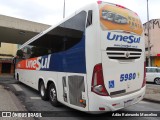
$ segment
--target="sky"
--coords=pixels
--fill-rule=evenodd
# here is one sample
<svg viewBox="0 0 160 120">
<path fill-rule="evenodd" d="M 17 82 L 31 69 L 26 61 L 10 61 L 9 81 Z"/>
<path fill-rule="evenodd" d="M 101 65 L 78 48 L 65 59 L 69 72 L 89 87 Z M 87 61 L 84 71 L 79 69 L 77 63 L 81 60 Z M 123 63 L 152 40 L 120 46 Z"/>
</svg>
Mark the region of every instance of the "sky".
<svg viewBox="0 0 160 120">
<path fill-rule="evenodd" d="M 63 10 L 64 0 L 0 0 L 0 14 L 3 15 L 9 16 L 36 22 L 42 23 L 50 25 L 54 25 L 61 21 L 63 18 Z M 118 4 L 124 6 L 132 10 L 137 13 L 142 21 L 142 23 L 145 23 L 147 20 L 147 0 L 104 0 L 102 1 Z M 97 1 L 98 0 L 65 0 L 66 6 L 66 10 L 65 15 L 66 17 L 73 13 L 80 8 L 90 3 Z M 149 6 L 149 16 L 150 20 L 153 19 L 160 19 L 160 13 L 159 15 L 160 7 L 160 0 L 148 0 Z"/>
</svg>

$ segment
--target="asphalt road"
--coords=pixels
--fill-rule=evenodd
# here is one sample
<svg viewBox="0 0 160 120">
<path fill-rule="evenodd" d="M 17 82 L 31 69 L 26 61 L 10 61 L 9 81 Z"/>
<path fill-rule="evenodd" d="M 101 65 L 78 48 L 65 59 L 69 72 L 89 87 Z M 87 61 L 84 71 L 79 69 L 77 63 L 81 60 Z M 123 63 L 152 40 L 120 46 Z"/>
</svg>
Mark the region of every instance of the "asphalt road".
<svg viewBox="0 0 160 120">
<path fill-rule="evenodd" d="M 156 117 L 111 117 L 107 118 L 107 114 L 101 114 L 100 116 L 90 115 L 87 114 L 82 112 L 77 111 L 63 105 L 62 105 L 58 107 L 54 107 L 48 102 L 50 101 L 45 101 L 41 100 L 41 99 L 38 92 L 31 88 L 21 83 L 17 83 L 14 79 L 7 78 L 3 78 L 3 81 L 0 77 L 0 83 L 8 87 L 9 90 L 13 91 L 15 94 L 26 108 L 29 111 L 45 111 L 51 113 L 48 111 L 55 111 L 51 114 L 57 114 L 58 112 L 58 116 L 52 117 L 36 118 L 34 119 L 41 120 L 64 120 L 68 119 L 73 120 L 88 120 L 93 119 L 98 120 L 96 119 L 106 120 L 106 118 L 110 120 L 117 118 L 117 119 L 122 120 L 120 119 L 130 120 L 134 119 L 139 120 L 159 120 L 160 118 Z M 137 104 L 121 110 L 118 112 L 125 111 L 129 112 L 132 111 L 160 111 L 160 105 L 156 103 L 147 102 L 145 101 L 141 101 L 141 102 Z"/>
</svg>

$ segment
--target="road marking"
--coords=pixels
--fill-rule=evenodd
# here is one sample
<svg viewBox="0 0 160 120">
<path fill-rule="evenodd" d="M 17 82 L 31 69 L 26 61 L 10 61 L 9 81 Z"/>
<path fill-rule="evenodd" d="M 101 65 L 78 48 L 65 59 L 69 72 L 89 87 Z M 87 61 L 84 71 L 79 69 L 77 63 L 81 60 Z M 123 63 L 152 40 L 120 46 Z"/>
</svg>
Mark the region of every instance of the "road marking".
<svg viewBox="0 0 160 120">
<path fill-rule="evenodd" d="M 19 85 L 15 84 L 13 84 L 13 85 L 17 92 L 18 91 L 23 91 L 21 87 Z"/>
<path fill-rule="evenodd" d="M 34 100 L 41 99 L 41 97 L 40 97 L 30 97 L 30 99 L 36 99 Z"/>
</svg>

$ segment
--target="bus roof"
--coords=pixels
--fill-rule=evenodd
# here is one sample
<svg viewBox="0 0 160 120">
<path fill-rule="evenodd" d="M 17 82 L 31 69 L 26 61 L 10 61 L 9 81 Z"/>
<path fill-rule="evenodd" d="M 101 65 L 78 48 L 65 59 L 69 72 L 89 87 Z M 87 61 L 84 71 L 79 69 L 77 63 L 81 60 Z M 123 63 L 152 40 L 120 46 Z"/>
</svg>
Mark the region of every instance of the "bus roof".
<svg viewBox="0 0 160 120">
<path fill-rule="evenodd" d="M 20 49 L 21 49 L 27 45 L 28 45 L 34 41 L 48 33 L 53 30 L 57 27 L 61 25 L 61 24 L 65 22 L 74 16 L 79 13 L 83 10 L 88 10 L 86 9 L 92 8 L 96 6 L 98 7 L 98 5 L 104 3 L 117 6 L 119 7 L 123 7 L 123 6 L 111 3 L 107 2 L 99 1 L 96 2 L 98 3 L 95 2 L 91 4 L 87 5 L 80 9 L 76 11 L 69 16 L 65 18 L 55 25 L 54 25 L 43 31 L 38 34 L 32 38 L 30 39 L 21 46 Z M 133 12 L 132 10 L 128 9 L 129 10 Z M 125 9 L 127 9 L 126 7 Z"/>
</svg>

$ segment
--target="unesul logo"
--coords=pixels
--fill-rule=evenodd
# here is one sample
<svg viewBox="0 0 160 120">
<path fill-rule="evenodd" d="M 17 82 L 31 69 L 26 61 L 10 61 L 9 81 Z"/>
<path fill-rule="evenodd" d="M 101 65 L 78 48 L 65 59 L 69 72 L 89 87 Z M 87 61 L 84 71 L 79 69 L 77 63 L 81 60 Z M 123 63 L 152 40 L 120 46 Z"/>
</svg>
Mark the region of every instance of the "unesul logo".
<svg viewBox="0 0 160 120">
<path fill-rule="evenodd" d="M 120 35 L 118 35 L 114 33 L 108 32 L 107 36 L 107 40 L 112 41 L 120 41 L 132 44 L 133 43 L 140 43 L 141 38 L 139 37 L 137 37 L 133 35 L 126 36 Z"/>
<path fill-rule="evenodd" d="M 51 55 L 48 55 L 48 57 L 40 57 L 36 58 L 33 60 L 34 59 L 26 60 L 26 68 L 31 69 L 39 70 L 42 69 L 48 69 L 49 68 L 50 60 Z"/>
</svg>

